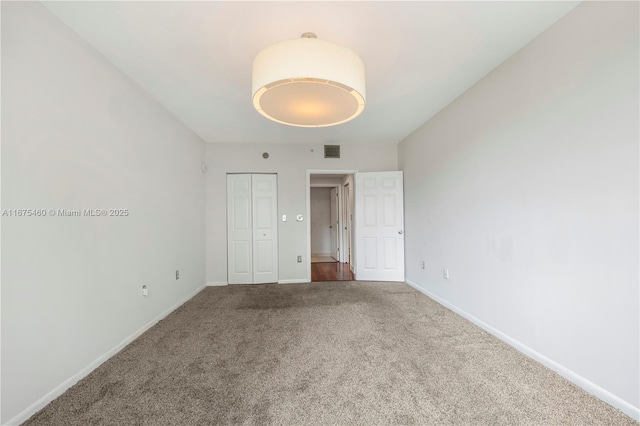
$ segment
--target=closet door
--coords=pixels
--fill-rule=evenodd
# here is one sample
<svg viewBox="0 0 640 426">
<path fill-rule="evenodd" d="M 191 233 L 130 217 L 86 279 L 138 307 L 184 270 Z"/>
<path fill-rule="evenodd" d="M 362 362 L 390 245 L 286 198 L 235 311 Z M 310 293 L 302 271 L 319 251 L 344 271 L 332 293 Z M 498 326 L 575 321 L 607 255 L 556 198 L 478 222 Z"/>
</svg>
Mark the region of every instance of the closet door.
<svg viewBox="0 0 640 426">
<path fill-rule="evenodd" d="M 252 179 L 253 233 L 253 283 L 269 283 L 278 281 L 278 251 L 277 228 L 277 175 L 271 174 L 253 174 Z"/>
<path fill-rule="evenodd" d="M 241 174 L 228 174 L 227 179 L 227 236 L 228 284 L 253 284 L 273 282 L 278 282 L 277 208 L 277 175 Z"/>
<path fill-rule="evenodd" d="M 253 284 L 253 235 L 251 174 L 238 174 L 236 175 L 227 175 L 227 233 L 228 245 L 227 249 L 228 263 L 228 284 Z"/>
</svg>

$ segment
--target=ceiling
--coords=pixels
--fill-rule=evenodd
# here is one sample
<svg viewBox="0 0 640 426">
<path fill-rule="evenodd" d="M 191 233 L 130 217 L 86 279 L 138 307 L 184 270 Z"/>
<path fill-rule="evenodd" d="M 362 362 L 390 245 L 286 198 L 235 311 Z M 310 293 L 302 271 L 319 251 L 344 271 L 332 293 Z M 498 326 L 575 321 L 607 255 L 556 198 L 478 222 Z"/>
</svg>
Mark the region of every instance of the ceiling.
<svg viewBox="0 0 640 426">
<path fill-rule="evenodd" d="M 43 2 L 46 7 L 107 58 L 206 142 L 217 143 L 263 142 L 357 143 L 398 143 L 431 117 L 573 8 L 578 2 L 536 1 L 532 2 L 334 2 Z M 295 128 L 271 122 L 253 109 L 251 98 L 251 67 L 254 56 L 270 43 L 299 37 L 303 32 L 314 32 L 321 38 L 347 46 L 359 54 L 365 64 L 367 84 L 367 104 L 363 113 L 352 122 L 328 128 Z"/>
</svg>

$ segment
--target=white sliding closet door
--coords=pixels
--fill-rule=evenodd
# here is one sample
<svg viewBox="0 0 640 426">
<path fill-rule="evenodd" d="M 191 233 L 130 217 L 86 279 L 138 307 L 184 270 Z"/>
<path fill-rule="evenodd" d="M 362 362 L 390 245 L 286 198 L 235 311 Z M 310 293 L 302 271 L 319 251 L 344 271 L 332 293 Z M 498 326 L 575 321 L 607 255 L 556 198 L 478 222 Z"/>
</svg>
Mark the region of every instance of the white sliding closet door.
<svg viewBox="0 0 640 426">
<path fill-rule="evenodd" d="M 278 281 L 277 208 L 277 175 L 259 174 L 229 174 L 227 178 L 227 194 L 228 284 L 254 284 L 274 282 Z"/>
<path fill-rule="evenodd" d="M 252 194 L 251 175 L 246 174 L 227 175 L 227 233 L 228 245 L 227 249 L 228 265 L 228 284 L 253 284 L 253 247 Z"/>
<path fill-rule="evenodd" d="M 277 233 L 277 175 L 269 174 L 253 174 L 252 179 L 253 231 L 253 284 L 278 282 L 278 256 Z"/>
</svg>

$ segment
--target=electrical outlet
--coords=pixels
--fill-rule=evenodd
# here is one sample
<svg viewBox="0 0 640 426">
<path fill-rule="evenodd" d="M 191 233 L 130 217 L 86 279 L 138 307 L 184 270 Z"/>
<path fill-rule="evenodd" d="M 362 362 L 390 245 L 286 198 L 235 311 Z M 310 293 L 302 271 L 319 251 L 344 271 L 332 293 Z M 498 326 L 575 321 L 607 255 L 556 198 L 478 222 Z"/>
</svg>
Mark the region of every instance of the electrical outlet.
<svg viewBox="0 0 640 426">
<path fill-rule="evenodd" d="M 448 268 L 444 268 L 443 271 L 443 278 L 445 279 L 449 279 L 449 272 Z"/>
<path fill-rule="evenodd" d="M 148 294 L 148 290 L 146 285 L 143 285 L 142 288 L 142 294 L 143 296 L 147 296 Z"/>
<path fill-rule="evenodd" d="M 425 267 L 425 261 L 422 261 L 421 263 L 421 267 L 424 271 Z"/>
<path fill-rule="evenodd" d="M 175 279 L 178 280 L 179 278 L 179 269 L 175 271 Z"/>
<path fill-rule="evenodd" d="M 302 256 L 300 255 L 297 256 L 297 261 L 298 263 L 302 263 Z"/>
</svg>

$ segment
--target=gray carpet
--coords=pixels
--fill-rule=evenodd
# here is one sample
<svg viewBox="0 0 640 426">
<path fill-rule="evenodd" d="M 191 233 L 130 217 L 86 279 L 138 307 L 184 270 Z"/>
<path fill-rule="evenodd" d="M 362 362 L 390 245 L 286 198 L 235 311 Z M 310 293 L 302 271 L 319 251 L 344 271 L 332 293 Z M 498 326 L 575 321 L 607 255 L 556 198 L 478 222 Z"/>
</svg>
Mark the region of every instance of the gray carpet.
<svg viewBox="0 0 640 426">
<path fill-rule="evenodd" d="M 347 425 L 423 424 L 427 425 L 630 425 L 638 423 L 404 284 L 396 283 L 339 282 L 302 285 L 277 285 L 208 287 L 25 423 L 29 425 L 208 425 L 216 424 Z"/>
</svg>

